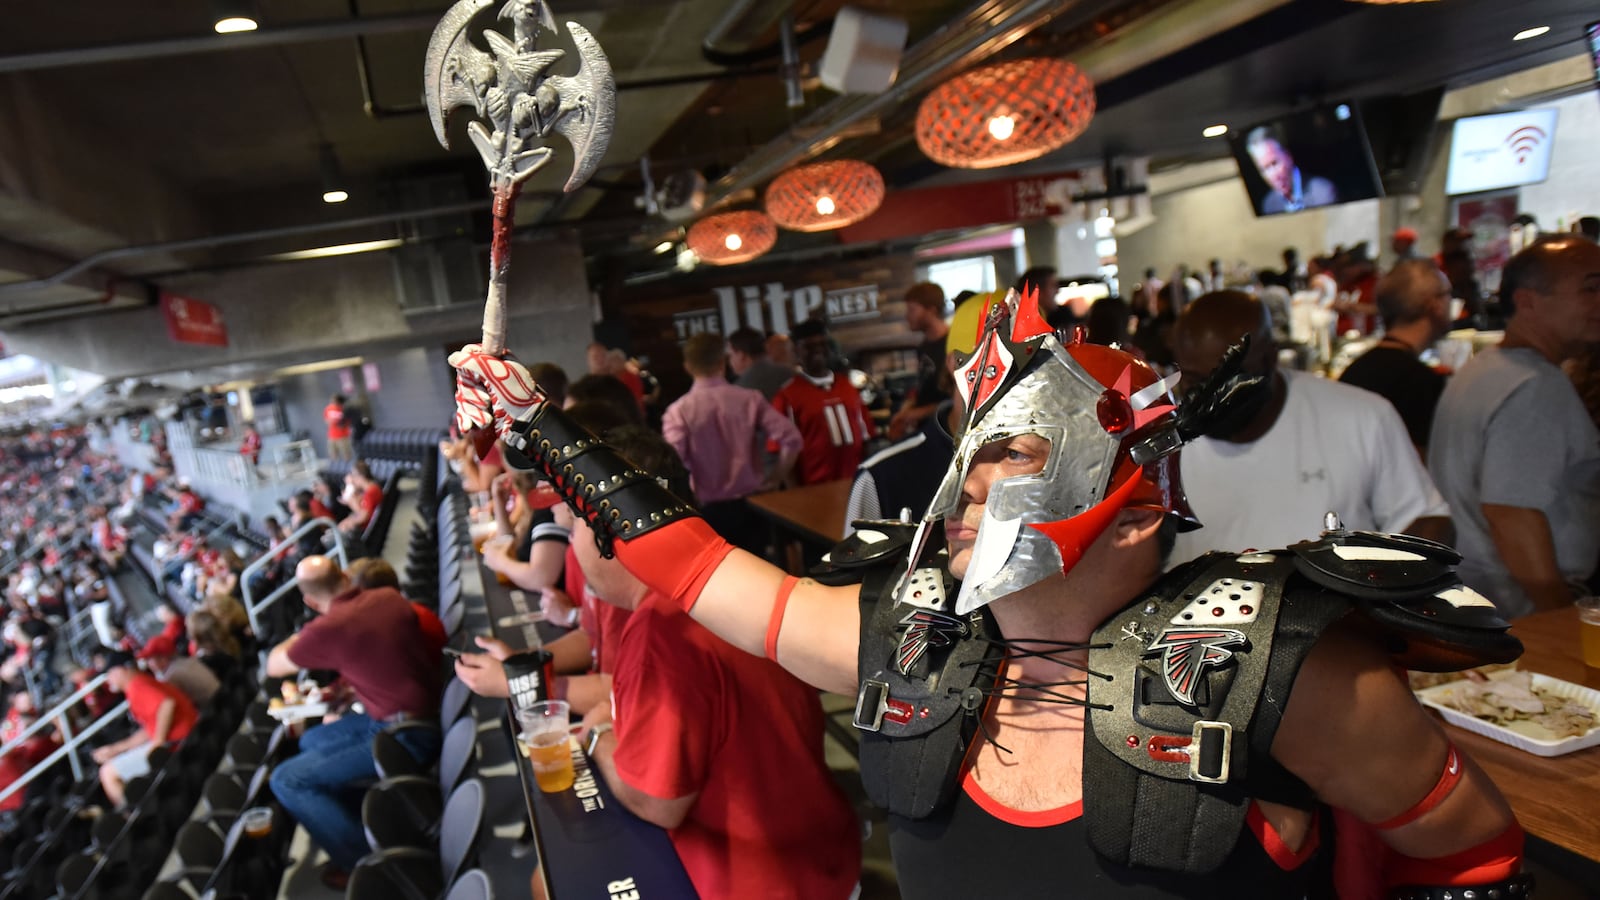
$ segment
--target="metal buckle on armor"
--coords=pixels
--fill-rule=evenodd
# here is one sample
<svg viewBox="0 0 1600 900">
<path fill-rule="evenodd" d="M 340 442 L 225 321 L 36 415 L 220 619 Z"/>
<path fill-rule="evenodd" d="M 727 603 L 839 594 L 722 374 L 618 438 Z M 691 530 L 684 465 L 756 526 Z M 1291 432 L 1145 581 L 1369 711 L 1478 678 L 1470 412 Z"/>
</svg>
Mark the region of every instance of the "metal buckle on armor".
<svg viewBox="0 0 1600 900">
<path fill-rule="evenodd" d="M 1231 747 L 1233 726 L 1226 722 L 1203 720 L 1195 723 L 1188 751 L 1189 759 L 1189 778 L 1193 781 L 1218 784 L 1225 783 L 1229 780 L 1231 764 Z"/>
<path fill-rule="evenodd" d="M 886 718 L 892 723 L 904 725 L 911 720 L 914 708 L 910 703 L 892 698 L 889 694 L 889 683 L 880 680 L 867 679 L 862 684 L 858 694 L 858 700 L 853 717 L 853 725 L 860 730 L 879 733 Z"/>
</svg>

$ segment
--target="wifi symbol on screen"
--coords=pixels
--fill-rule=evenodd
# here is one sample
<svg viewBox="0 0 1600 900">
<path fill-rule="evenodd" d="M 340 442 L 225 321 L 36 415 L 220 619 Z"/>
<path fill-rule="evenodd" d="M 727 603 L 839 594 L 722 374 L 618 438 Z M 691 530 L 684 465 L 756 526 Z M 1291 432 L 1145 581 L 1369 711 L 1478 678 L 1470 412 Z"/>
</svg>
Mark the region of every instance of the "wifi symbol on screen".
<svg viewBox="0 0 1600 900">
<path fill-rule="evenodd" d="M 1513 131 L 1506 139 L 1506 143 L 1516 157 L 1518 164 L 1525 162 L 1528 157 L 1548 136 L 1544 130 L 1532 125 L 1527 125 Z"/>
</svg>

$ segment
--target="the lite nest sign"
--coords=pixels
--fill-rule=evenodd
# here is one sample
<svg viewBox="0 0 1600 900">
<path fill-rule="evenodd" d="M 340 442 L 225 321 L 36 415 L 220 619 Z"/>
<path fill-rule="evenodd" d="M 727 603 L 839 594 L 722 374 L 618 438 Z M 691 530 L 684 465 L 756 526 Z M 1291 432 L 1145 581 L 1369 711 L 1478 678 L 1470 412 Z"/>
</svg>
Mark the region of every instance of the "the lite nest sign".
<svg viewBox="0 0 1600 900">
<path fill-rule="evenodd" d="M 825 290 L 818 284 L 791 288 L 776 281 L 763 284 L 712 288 L 717 306 L 680 312 L 673 315 L 678 340 L 682 341 L 693 335 L 707 332 L 727 334 L 746 326 L 776 334 L 786 334 L 792 325 L 817 315 L 834 325 L 856 321 L 874 320 L 879 317 L 879 285 L 867 284 Z"/>
</svg>

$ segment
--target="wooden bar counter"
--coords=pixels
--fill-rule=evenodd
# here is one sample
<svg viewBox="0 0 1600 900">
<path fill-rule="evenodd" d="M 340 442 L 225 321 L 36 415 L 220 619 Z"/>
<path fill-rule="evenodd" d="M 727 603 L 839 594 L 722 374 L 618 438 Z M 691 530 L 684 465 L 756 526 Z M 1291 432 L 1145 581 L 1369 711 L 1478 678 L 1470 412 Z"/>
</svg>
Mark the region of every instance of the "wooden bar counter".
<svg viewBox="0 0 1600 900">
<path fill-rule="evenodd" d="M 1450 725 L 1445 726 L 1452 740 L 1486 770 L 1507 798 L 1526 833 L 1591 861 L 1600 860 L 1600 746 L 1553 758 L 1540 757 Z M 1526 650 L 1517 668 L 1592 687 L 1597 676 L 1585 667 L 1579 646 L 1579 621 L 1575 606 L 1564 609 L 1538 613 L 1514 620 L 1512 633 L 1523 641 Z"/>
</svg>

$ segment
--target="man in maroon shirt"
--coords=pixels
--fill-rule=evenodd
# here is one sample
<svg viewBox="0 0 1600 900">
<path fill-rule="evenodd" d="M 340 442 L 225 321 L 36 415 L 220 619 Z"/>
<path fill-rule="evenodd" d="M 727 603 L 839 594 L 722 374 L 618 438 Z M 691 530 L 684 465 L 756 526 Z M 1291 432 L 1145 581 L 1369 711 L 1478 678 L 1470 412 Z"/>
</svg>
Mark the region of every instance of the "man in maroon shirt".
<svg viewBox="0 0 1600 900">
<path fill-rule="evenodd" d="M 359 591 L 333 561 L 323 556 L 310 556 L 296 567 L 296 579 L 306 605 L 321 615 L 271 651 L 267 663 L 267 675 L 279 678 L 291 677 L 303 669 L 336 670 L 359 699 L 356 707 L 336 720 L 308 730 L 300 742 L 299 754 L 276 767 L 270 779 L 275 795 L 331 857 L 322 879 L 331 886 L 340 886 L 367 848 L 360 819 L 360 793 L 349 790 L 377 777 L 370 750 L 373 736 L 392 723 L 436 719 L 441 685 L 436 650 L 408 600 L 391 587 Z M 420 761 L 438 753 L 438 729 L 404 729 L 396 737 Z"/>
</svg>

